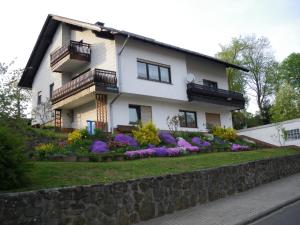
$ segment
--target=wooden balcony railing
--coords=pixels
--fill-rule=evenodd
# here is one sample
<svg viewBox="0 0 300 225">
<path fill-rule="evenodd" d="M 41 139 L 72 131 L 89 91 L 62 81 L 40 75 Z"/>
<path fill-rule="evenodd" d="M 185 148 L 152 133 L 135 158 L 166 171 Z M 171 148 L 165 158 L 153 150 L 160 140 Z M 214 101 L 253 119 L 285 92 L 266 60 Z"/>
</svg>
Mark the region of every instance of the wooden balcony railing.
<svg viewBox="0 0 300 225">
<path fill-rule="evenodd" d="M 91 51 L 90 44 L 85 43 L 81 42 L 73 41 L 71 39 L 71 41 L 54 51 L 50 54 L 50 66 L 52 67 L 58 62 L 66 56 L 70 54 L 71 58 L 81 59 L 86 61 L 90 61 Z"/>
<path fill-rule="evenodd" d="M 201 101 L 223 105 L 233 106 L 239 108 L 244 108 L 245 104 L 245 100 L 242 94 L 237 92 L 226 90 L 216 88 L 212 88 L 207 86 L 195 83 L 188 83 L 187 86 L 187 93 L 189 101 L 194 101 L 192 100 Z"/>
<path fill-rule="evenodd" d="M 96 89 L 97 88 L 102 91 L 111 92 L 118 92 L 116 72 L 112 71 L 105 70 L 99 69 L 94 69 L 83 74 L 59 88 L 53 91 L 53 94 L 51 99 L 52 103 L 54 103 L 58 102 L 79 92 L 85 89 L 94 85 L 96 85 Z"/>
</svg>

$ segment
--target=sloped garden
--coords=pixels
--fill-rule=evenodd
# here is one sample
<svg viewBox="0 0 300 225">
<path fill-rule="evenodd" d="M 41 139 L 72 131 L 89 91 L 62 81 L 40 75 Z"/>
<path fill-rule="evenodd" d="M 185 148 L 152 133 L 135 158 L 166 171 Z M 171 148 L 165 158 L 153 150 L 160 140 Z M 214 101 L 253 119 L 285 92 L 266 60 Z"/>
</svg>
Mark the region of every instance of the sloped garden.
<svg viewBox="0 0 300 225">
<path fill-rule="evenodd" d="M 94 134 L 89 134 L 86 129 L 80 130 L 76 130 L 69 134 L 66 139 L 59 139 L 48 143 L 35 146 L 35 152 L 32 156 L 33 159 L 40 160 L 65 161 L 104 161 L 141 159 L 151 157 L 174 157 L 193 154 L 212 152 L 225 152 L 230 151 L 234 152 L 241 151 L 246 151 L 258 148 L 254 142 L 244 139 L 239 138 L 236 134 L 235 130 L 228 128 L 216 127 L 212 129 L 211 133 L 189 132 L 181 132 L 159 131 L 152 122 L 143 125 L 139 125 L 136 129 L 132 131 L 132 135 L 120 133 L 113 135 L 105 133 L 96 128 Z"/>
</svg>

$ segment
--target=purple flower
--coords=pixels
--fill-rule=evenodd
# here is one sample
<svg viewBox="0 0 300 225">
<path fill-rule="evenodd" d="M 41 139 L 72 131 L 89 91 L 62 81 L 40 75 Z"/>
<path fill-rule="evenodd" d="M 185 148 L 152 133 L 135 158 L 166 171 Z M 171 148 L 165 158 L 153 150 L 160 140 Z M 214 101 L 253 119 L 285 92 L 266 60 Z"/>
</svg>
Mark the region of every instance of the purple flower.
<svg viewBox="0 0 300 225">
<path fill-rule="evenodd" d="M 202 144 L 202 142 L 200 138 L 198 137 L 193 137 L 192 140 L 193 143 L 199 146 L 203 145 Z"/>
<path fill-rule="evenodd" d="M 249 150 L 249 146 L 236 144 L 234 144 L 236 143 L 232 144 L 231 149 L 233 151 L 240 151 L 241 149 L 241 151 L 245 150 Z"/>
<path fill-rule="evenodd" d="M 207 147 L 211 145 L 211 143 L 207 141 L 203 141 L 198 137 L 193 137 L 192 140 L 192 142 L 201 148 Z"/>
<path fill-rule="evenodd" d="M 161 131 L 159 134 L 159 136 L 160 140 L 166 144 L 172 144 L 176 145 L 176 139 L 167 131 Z"/>
<path fill-rule="evenodd" d="M 155 155 L 159 157 L 169 156 L 168 155 L 168 151 L 166 147 L 157 147 L 159 148 L 155 148 Z"/>
<path fill-rule="evenodd" d="M 131 136 L 120 133 L 121 134 L 117 134 L 114 139 L 114 141 L 127 145 L 137 147 L 138 145 L 137 141 L 132 137 Z"/>
<path fill-rule="evenodd" d="M 103 153 L 108 152 L 108 147 L 106 143 L 101 141 L 96 140 L 96 142 L 95 140 L 91 146 L 91 152 L 96 153 Z"/>
<path fill-rule="evenodd" d="M 191 145 L 191 144 L 182 138 L 181 137 L 177 143 L 177 146 L 180 147 L 185 148 L 187 151 L 192 152 L 197 152 L 199 151 L 199 147 Z"/>
</svg>

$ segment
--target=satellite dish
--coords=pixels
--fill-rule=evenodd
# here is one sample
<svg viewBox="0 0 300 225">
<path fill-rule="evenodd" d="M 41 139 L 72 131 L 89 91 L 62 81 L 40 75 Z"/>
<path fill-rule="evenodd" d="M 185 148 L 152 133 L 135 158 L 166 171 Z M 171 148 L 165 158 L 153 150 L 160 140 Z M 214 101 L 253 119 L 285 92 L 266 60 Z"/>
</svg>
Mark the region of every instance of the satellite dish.
<svg viewBox="0 0 300 225">
<path fill-rule="evenodd" d="M 194 74 L 190 73 L 189 73 L 186 78 L 187 83 L 191 83 L 195 81 L 195 77 Z"/>
</svg>

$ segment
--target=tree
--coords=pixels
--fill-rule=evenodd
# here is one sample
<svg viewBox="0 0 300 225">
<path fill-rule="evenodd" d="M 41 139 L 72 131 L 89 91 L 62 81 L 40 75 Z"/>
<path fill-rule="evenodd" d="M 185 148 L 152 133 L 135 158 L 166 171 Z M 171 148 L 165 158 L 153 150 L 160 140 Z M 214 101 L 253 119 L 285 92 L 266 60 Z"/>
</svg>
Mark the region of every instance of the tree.
<svg viewBox="0 0 300 225">
<path fill-rule="evenodd" d="M 33 107 L 32 113 L 33 121 L 39 124 L 41 124 L 43 125 L 50 121 L 52 118 L 53 120 L 53 112 L 52 107 L 51 100 L 47 98 L 46 101 L 42 102 L 39 104 L 34 108 Z"/>
<path fill-rule="evenodd" d="M 20 118 L 25 116 L 25 111 L 28 106 L 28 102 L 31 97 L 31 91 L 27 89 L 23 89 L 18 86 L 19 81 L 23 72 L 23 69 L 11 69 L 14 62 L 9 63 L 11 64 L 0 63 L 0 117 L 7 117 Z"/>
<path fill-rule="evenodd" d="M 264 123 L 268 123 L 269 121 L 270 96 L 274 93 L 274 87 L 273 82 L 274 78 L 277 74 L 278 63 L 276 62 L 268 39 L 264 37 L 257 38 L 254 35 L 250 36 L 246 36 L 237 38 L 233 38 L 229 45 L 223 46 L 222 51 L 216 55 L 221 58 L 230 62 L 243 66 L 249 69 L 249 73 L 231 72 L 233 74 L 228 74 L 229 80 L 229 85 L 233 90 L 238 91 L 240 87 L 245 90 L 248 89 L 248 94 L 254 93 L 259 110 L 260 115 L 263 119 Z M 241 78 L 235 79 L 238 73 Z M 241 89 L 240 92 L 244 93 Z"/>
<path fill-rule="evenodd" d="M 300 53 L 292 53 L 286 58 L 285 58 L 279 66 L 279 75 L 277 80 L 276 78 L 277 84 L 277 89 L 279 89 L 282 83 L 285 82 L 292 86 L 295 89 L 299 92 L 300 92 Z"/>
<path fill-rule="evenodd" d="M 233 38 L 230 44 L 226 45 L 220 45 L 221 49 L 221 51 L 216 54 L 216 57 L 225 61 L 233 64 L 240 65 L 242 62 L 241 56 L 241 52 L 247 47 L 241 38 Z M 242 71 L 235 69 L 231 68 L 227 68 L 226 73 L 227 73 L 229 90 L 234 91 L 245 94 L 246 81 Z"/>
<path fill-rule="evenodd" d="M 276 94 L 275 102 L 273 106 L 271 107 L 272 121 L 275 122 L 279 122 L 292 119 L 299 118 L 300 116 L 300 95 L 290 84 L 286 83 L 285 83 L 281 85 L 281 87 Z"/>
</svg>

